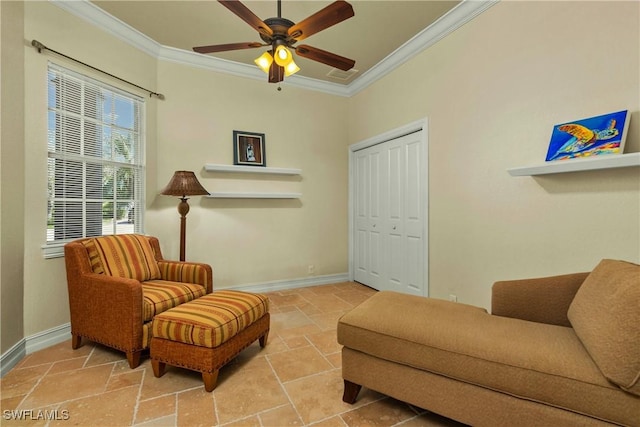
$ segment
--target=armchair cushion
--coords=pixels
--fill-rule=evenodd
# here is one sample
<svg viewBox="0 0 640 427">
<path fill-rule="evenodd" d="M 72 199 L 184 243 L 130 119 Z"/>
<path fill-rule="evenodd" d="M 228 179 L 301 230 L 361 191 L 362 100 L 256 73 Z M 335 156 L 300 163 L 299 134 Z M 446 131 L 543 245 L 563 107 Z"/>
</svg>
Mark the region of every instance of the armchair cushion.
<svg viewBox="0 0 640 427">
<path fill-rule="evenodd" d="M 104 236 L 88 240 L 84 244 L 87 249 L 94 273 L 105 274 L 118 277 L 135 279 L 139 281 L 161 279 L 161 274 L 155 256 L 148 239 L 144 236 L 133 234 L 124 234 L 120 235 Z"/>
<path fill-rule="evenodd" d="M 640 265 L 614 260 L 602 260 L 588 276 L 578 291 L 568 311 L 568 317 L 577 335 L 605 377 L 625 390 L 640 396 Z"/>
<path fill-rule="evenodd" d="M 142 315 L 144 323 L 152 320 L 155 315 L 177 306 L 183 303 L 191 301 L 205 295 L 207 291 L 205 287 L 197 284 L 176 282 L 161 280 L 150 280 L 141 283 L 143 294 L 143 310 Z"/>
</svg>

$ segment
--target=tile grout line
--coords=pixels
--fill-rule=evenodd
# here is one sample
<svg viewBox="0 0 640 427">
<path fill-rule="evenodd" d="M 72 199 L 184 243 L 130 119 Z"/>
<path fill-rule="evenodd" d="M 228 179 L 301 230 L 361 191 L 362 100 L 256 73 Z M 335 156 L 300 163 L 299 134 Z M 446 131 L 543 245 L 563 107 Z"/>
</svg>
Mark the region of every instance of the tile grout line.
<svg viewBox="0 0 640 427">
<path fill-rule="evenodd" d="M 301 416 L 297 408 L 286 389 L 281 379 L 278 375 L 273 366 L 269 357 L 269 355 L 265 355 L 265 358 L 273 374 L 277 380 L 280 387 L 287 398 L 291 406 L 294 410 L 300 421 L 305 425 L 305 423 Z M 284 344 L 288 346 L 284 340 L 280 337 Z M 262 419 L 259 417 L 261 423 L 262 425 Z M 301 312 L 298 307 L 295 308 Z M 305 338 L 306 340 L 306 335 Z"/>
<path fill-rule="evenodd" d="M 140 399 L 142 391 L 142 388 L 145 381 L 146 373 L 146 369 L 142 369 L 142 377 L 139 384 L 138 389 L 138 393 L 136 397 L 136 401 L 134 407 L 131 423 L 132 426 L 136 424 L 136 421 L 140 403 Z M 114 364 L 114 369 L 117 364 L 118 363 Z"/>
</svg>

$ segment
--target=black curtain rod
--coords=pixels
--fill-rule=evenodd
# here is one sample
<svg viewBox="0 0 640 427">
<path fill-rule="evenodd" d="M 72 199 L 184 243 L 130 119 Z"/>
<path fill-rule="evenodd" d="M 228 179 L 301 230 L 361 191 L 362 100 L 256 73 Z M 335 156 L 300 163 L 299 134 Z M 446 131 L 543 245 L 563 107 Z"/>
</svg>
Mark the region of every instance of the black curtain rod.
<svg viewBox="0 0 640 427">
<path fill-rule="evenodd" d="M 85 63 L 76 59 L 49 48 L 44 45 L 36 40 L 32 40 L 31 45 L 37 49 L 40 54 L 43 50 L 47 50 L 63 57 L 99 72 L 135 87 L 149 93 L 150 97 L 154 96 L 161 100 L 165 99 L 164 95 L 150 90 L 142 87 L 119 77 Z"/>
</svg>

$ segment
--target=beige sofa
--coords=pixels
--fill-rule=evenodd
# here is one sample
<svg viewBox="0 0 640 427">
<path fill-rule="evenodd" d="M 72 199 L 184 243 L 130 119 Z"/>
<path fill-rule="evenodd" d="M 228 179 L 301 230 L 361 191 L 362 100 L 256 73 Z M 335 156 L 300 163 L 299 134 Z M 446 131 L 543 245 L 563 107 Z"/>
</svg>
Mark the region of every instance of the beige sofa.
<svg viewBox="0 0 640 427">
<path fill-rule="evenodd" d="M 493 286 L 491 315 L 482 308 L 456 303 L 389 292 L 378 293 L 342 317 L 338 324 L 338 341 L 342 346 L 342 370 L 345 386 L 343 401 L 354 404 L 362 386 L 369 388 L 469 425 L 480 426 L 528 426 L 613 425 L 640 426 L 640 266 L 620 261 L 604 260 L 591 272 L 535 279 L 497 282 Z"/>
</svg>

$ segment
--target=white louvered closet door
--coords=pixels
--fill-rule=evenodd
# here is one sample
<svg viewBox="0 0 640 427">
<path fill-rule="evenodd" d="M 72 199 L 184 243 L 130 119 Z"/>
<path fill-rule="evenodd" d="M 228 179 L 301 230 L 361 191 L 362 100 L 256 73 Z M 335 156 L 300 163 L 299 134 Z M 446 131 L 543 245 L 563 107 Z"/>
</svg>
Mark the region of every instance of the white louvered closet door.
<svg viewBox="0 0 640 427">
<path fill-rule="evenodd" d="M 354 280 L 380 290 L 389 290 L 418 295 L 426 295 L 425 284 L 425 270 L 426 256 L 424 248 L 426 220 L 425 185 L 423 172 L 425 157 L 422 151 L 422 131 L 419 131 L 354 152 L 352 168 L 354 175 L 354 222 Z"/>
</svg>

